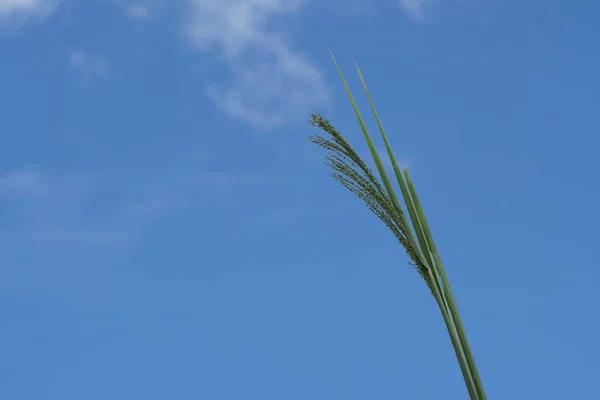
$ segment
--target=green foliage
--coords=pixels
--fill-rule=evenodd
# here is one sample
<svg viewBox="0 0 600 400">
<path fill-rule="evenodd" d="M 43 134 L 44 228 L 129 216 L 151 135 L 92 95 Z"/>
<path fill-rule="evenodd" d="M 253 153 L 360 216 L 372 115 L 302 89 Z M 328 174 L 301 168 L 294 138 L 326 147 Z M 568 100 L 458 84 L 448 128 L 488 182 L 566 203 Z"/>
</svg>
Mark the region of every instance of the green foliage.
<svg viewBox="0 0 600 400">
<path fill-rule="evenodd" d="M 308 139 L 327 150 L 326 163 L 332 170 L 331 174 L 335 179 L 366 203 L 368 208 L 388 227 L 401 243 L 416 269 L 425 281 L 437 303 L 445 323 L 470 396 L 471 400 L 483 400 L 487 399 L 466 335 L 450 285 L 413 183 L 406 168 L 401 172 L 361 72 L 356 64 L 356 68 L 376 120 L 397 180 L 411 223 L 407 219 L 403 208 L 385 169 L 351 92 L 335 59 L 331 54 L 379 174 L 380 181 L 342 135 L 333 126 L 330 122 L 318 114 L 311 115 L 311 124 L 326 132 L 332 140 L 316 135 Z"/>
<path fill-rule="evenodd" d="M 332 137 L 333 142 L 325 139 L 320 136 L 311 136 L 308 140 L 328 150 L 325 163 L 333 170 L 331 174 L 335 179 L 365 202 L 368 208 L 379 217 L 398 239 L 413 262 L 412 264 L 431 287 L 427 267 L 421 263 L 413 247 L 407 238 L 407 234 L 399 213 L 395 208 L 392 201 L 370 169 L 346 140 L 328 121 L 318 114 L 313 114 L 310 122 L 313 126 L 321 128 Z"/>
</svg>

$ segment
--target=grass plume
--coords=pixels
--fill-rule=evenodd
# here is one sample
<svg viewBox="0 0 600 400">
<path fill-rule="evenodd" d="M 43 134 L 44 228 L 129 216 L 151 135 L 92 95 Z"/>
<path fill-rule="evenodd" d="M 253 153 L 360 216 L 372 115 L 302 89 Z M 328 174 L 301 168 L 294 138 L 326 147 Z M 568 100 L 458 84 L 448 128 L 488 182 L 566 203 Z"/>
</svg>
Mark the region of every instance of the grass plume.
<svg viewBox="0 0 600 400">
<path fill-rule="evenodd" d="M 328 134 L 328 138 L 317 135 L 311 136 L 309 140 L 328 151 L 325 163 L 331 168 L 331 176 L 362 200 L 367 206 L 393 233 L 404 248 L 414 267 L 424 280 L 431 292 L 441 312 L 459 364 L 471 400 L 487 400 L 487 399 L 449 282 L 411 177 L 407 169 L 400 170 L 386 133 L 382 125 L 362 73 L 355 63 L 360 80 L 369 102 L 387 151 L 404 203 L 403 207 L 387 173 L 351 92 L 332 52 L 332 57 L 368 146 L 379 175 L 379 180 L 375 175 L 343 136 L 330 122 L 318 114 L 312 114 L 310 123 Z M 410 223 L 404 210 L 405 208 L 410 218 Z"/>
<path fill-rule="evenodd" d="M 313 126 L 320 128 L 329 134 L 332 140 L 328 140 L 318 135 L 309 137 L 309 140 L 328 151 L 325 164 L 332 169 L 331 176 L 362 200 L 373 213 L 385 223 L 405 249 L 412 261 L 411 263 L 431 288 L 427 267 L 419 260 L 414 249 L 407 238 L 406 229 L 403 225 L 399 214 L 393 205 L 392 201 L 368 166 L 340 133 L 336 130 L 330 122 L 318 114 L 312 114 L 310 122 Z"/>
</svg>

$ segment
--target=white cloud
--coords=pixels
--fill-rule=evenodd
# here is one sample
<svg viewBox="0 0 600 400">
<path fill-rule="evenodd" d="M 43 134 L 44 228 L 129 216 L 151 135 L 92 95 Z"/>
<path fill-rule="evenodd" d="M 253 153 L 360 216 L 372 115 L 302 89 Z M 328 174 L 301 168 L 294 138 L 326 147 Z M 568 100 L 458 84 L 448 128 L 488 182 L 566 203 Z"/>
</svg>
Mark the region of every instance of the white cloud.
<svg viewBox="0 0 600 400">
<path fill-rule="evenodd" d="M 60 0 L 0 0 L 0 22 L 8 21 L 15 22 L 22 22 L 31 17 L 40 18 L 44 18 L 50 15 L 54 11 Z"/>
<path fill-rule="evenodd" d="M 418 22 L 427 22 L 431 21 L 434 17 L 433 13 L 437 8 L 438 4 L 438 0 L 400 0 L 400 5 L 404 12 L 410 17 L 414 20 Z"/>
<path fill-rule="evenodd" d="M 190 12 L 186 15 L 185 28 L 186 33 L 200 51 L 218 50 L 228 63 L 232 77 L 232 84 L 226 89 L 213 84 L 208 86 L 207 93 L 219 107 L 230 116 L 260 127 L 268 128 L 282 123 L 293 112 L 305 112 L 307 107 L 324 104 L 329 100 L 329 93 L 324 83 L 322 73 L 305 57 L 293 51 L 280 36 L 268 29 L 268 24 L 274 17 L 294 13 L 304 4 L 304 0 L 189 0 Z"/>
<path fill-rule="evenodd" d="M 224 173 L 214 173 L 206 172 L 208 173 L 203 173 L 196 176 L 191 179 L 191 183 L 195 185 L 222 189 L 243 186 L 263 186 L 267 184 L 267 178 L 256 176 L 243 176 Z"/>
<path fill-rule="evenodd" d="M 38 171 L 31 169 L 20 169 L 6 173 L 0 177 L 0 195 L 7 197 L 11 197 L 41 199 L 47 199 L 51 197 L 55 197 L 76 191 L 78 187 L 78 182 L 74 177 L 70 177 L 54 180 Z"/>
<path fill-rule="evenodd" d="M 164 192 L 162 193 L 154 194 L 142 200 L 135 202 L 132 206 L 128 207 L 122 215 L 118 219 L 124 224 L 133 227 L 140 225 L 160 217 L 185 203 L 181 197 L 169 192 Z"/>
<path fill-rule="evenodd" d="M 3 236 L 15 238 L 44 246 L 67 248 L 106 248 L 106 246 L 129 246 L 136 237 L 140 228 L 172 211 L 183 204 L 183 198 L 170 192 L 162 190 L 149 193 L 136 194 L 132 200 L 119 204 L 98 205 L 95 199 L 98 192 L 107 192 L 109 198 L 123 197 L 122 188 L 112 186 L 115 182 L 108 180 L 112 187 L 101 187 L 97 185 L 98 181 L 69 176 L 55 177 L 33 169 L 18 169 L 0 176 L 0 201 L 4 201 L 0 214 L 12 217 L 5 221 Z M 95 195 L 91 195 L 90 189 L 94 189 Z M 95 210 L 91 214 L 85 210 Z"/>
<path fill-rule="evenodd" d="M 26 228 L 24 233 L 27 240 L 43 246 L 53 248 L 66 248 L 70 249 L 83 248 L 89 249 L 94 248 L 119 247 L 128 245 L 130 241 L 130 232 L 108 226 L 104 226 L 52 223 L 31 224 Z"/>
<path fill-rule="evenodd" d="M 154 18 L 159 13 L 164 11 L 170 6 L 176 5 L 177 7 L 183 2 L 188 0 L 108 0 L 112 2 L 129 18 L 137 20 L 148 20 Z M 95 0 L 98 1 L 108 1 L 106 0 Z"/>
<path fill-rule="evenodd" d="M 148 7 L 143 5 L 129 5 L 131 6 L 126 6 L 124 10 L 126 16 L 130 18 L 137 19 L 148 19 L 150 16 L 150 11 Z"/>
<path fill-rule="evenodd" d="M 108 75 L 109 69 L 108 61 L 103 57 L 78 50 L 69 52 L 69 64 L 72 69 L 77 72 L 78 75 L 81 80 L 87 83 L 98 77 L 104 78 Z"/>
<path fill-rule="evenodd" d="M 271 26 L 274 20 L 291 16 L 310 0 L 178 0 L 186 6 L 183 12 L 183 28 L 186 38 L 191 40 L 197 51 L 211 52 L 222 57 L 229 72 L 228 83 L 214 83 L 206 85 L 206 93 L 222 111 L 231 117 L 262 128 L 269 128 L 282 123 L 292 116 L 302 115 L 314 108 L 329 102 L 329 93 L 320 70 L 305 56 L 293 50 Z M 19 14 L 28 15 L 49 15 L 62 0 L 0 0 L 0 17 Z M 108 63 L 101 57 L 80 51 L 73 51 L 70 55 L 70 65 L 87 81 L 95 77 L 104 76 L 108 73 Z M 163 4 L 160 0 L 141 0 L 137 1 L 113 0 L 129 18 L 144 19 L 149 17 L 150 10 Z"/>
<path fill-rule="evenodd" d="M 67 222 L 50 218 L 45 221 L 29 223 L 24 230 L 26 240 L 30 240 L 45 247 L 68 249 L 122 249 L 126 250 L 130 249 L 142 228 L 171 212 L 178 206 L 182 204 L 181 199 L 171 194 L 163 194 L 134 202 L 128 206 L 122 206 L 119 211 L 96 223 L 85 222 L 80 220 L 76 220 Z"/>
</svg>

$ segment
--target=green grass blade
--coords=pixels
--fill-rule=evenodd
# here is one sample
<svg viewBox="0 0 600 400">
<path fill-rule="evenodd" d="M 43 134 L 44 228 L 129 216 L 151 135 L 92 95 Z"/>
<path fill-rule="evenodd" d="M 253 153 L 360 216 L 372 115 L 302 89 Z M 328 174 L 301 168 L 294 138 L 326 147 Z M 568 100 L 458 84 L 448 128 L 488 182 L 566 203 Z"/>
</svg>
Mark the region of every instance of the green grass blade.
<svg viewBox="0 0 600 400">
<path fill-rule="evenodd" d="M 404 180 L 396 159 L 384 128 L 382 124 L 369 91 L 363 75 L 355 60 L 354 62 L 357 72 L 364 90 L 369 100 L 370 106 L 375 118 L 382 137 L 398 183 L 410 217 L 412 222 L 414 231 L 424 256 L 427 260 L 432 268 L 432 278 L 435 284 L 440 285 L 435 269 L 433 269 L 434 261 L 431 256 L 431 251 L 428 245 L 423 228 L 420 225 L 416 211 L 406 184 Z M 445 305 L 447 308 L 446 300 L 442 296 Z"/>
<path fill-rule="evenodd" d="M 328 133 L 335 142 L 330 142 L 318 136 L 309 138 L 314 143 L 329 150 L 328 160 L 327 164 L 334 170 L 332 174 L 340 183 L 364 201 L 370 210 L 376 214 L 398 238 L 415 263 L 418 258 L 414 252 L 409 252 L 409 244 L 405 236 L 398 231 L 398 214 L 395 210 L 388 195 L 376 180 L 360 157 L 338 131 L 327 121 L 313 113 L 311 123 Z M 444 307 L 439 286 L 431 283 L 430 275 L 433 271 L 423 266 L 424 271 L 419 267 L 417 268 L 427 283 L 442 313 L 460 364 L 461 370 L 470 393 L 472 399 L 477 399 L 475 389 L 464 354 L 460 350 L 460 339 L 453 324 L 448 310 Z"/>
<path fill-rule="evenodd" d="M 471 400 L 484 400 L 485 398 L 480 397 L 478 394 L 478 389 L 472 376 L 468 361 L 462 349 L 461 341 L 451 316 L 445 305 L 438 296 L 434 296 L 442 314 L 456 356 Z"/>
<path fill-rule="evenodd" d="M 487 400 L 474 360 L 449 283 L 419 200 L 407 170 L 404 170 L 404 177 L 401 172 L 365 81 L 359 68 L 355 63 L 363 88 L 368 97 L 371 108 L 376 120 L 395 174 L 412 223 L 412 227 L 408 221 L 388 176 L 349 87 L 331 49 L 329 49 L 332 58 L 354 111 L 386 191 L 401 220 L 398 223 L 401 227 L 406 240 L 413 249 L 416 256 L 426 269 L 431 281 L 430 289 L 440 309 L 461 369 L 471 400 Z"/>
<path fill-rule="evenodd" d="M 404 174 L 406 178 L 410 192 L 418 212 L 418 216 L 424 231 L 428 245 L 433 253 L 435 261 L 435 267 L 438 273 L 441 278 L 444 291 L 444 297 L 447 299 L 451 314 L 459 336 L 469 367 L 472 376 L 476 385 L 479 398 L 483 400 L 487 399 L 480 376 L 478 372 L 472 352 L 468 342 L 467 338 L 457 305 L 455 301 L 447 275 L 445 271 L 431 232 L 414 186 L 407 169 L 404 169 Z"/>
<path fill-rule="evenodd" d="M 364 136 L 375 164 L 386 190 L 392 201 L 394 206 L 400 215 L 407 238 L 415 250 L 417 255 L 423 264 L 431 270 L 432 266 L 424 254 L 413 234 L 403 209 L 395 192 L 371 137 L 349 87 L 331 49 L 329 49 L 332 58 L 351 104 Z"/>
<path fill-rule="evenodd" d="M 431 233 L 427 226 L 421 209 L 419 203 L 416 208 L 411 195 L 404 180 L 386 133 L 384 129 L 362 73 L 355 60 L 354 63 L 364 90 L 368 98 L 373 113 L 385 145 L 409 214 L 413 223 L 413 227 L 420 245 L 429 261 L 432 266 L 436 264 L 432 256 L 434 252 L 430 241 Z M 467 384 L 478 383 L 473 380 L 479 375 L 470 362 L 467 351 L 464 347 L 469 345 L 454 323 L 460 342 L 460 347 L 455 349 L 459 358 L 465 357 L 468 365 L 470 378 Z M 439 272 L 436 268 L 432 278 L 442 294 L 443 306 L 447 311 L 454 322 L 454 316 L 458 311 L 454 313 L 448 303 L 451 300 L 446 298 L 443 281 L 440 289 Z M 479 396 L 478 397 L 482 400 L 480 390 L 476 390 Z"/>
</svg>

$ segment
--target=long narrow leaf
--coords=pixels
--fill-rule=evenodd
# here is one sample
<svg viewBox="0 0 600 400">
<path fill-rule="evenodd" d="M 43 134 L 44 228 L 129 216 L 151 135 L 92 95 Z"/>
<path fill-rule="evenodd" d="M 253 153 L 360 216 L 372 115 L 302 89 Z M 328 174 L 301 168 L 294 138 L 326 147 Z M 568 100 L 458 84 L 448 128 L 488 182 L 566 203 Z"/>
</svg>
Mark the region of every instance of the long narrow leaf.
<svg viewBox="0 0 600 400">
<path fill-rule="evenodd" d="M 403 177 L 385 131 L 378 114 L 364 78 L 358 64 L 354 61 L 357 72 L 364 90 L 368 98 L 370 105 L 386 147 L 393 169 L 410 217 L 413 224 L 413 229 L 415 233 L 421 249 L 424 256 L 427 260 L 431 269 L 431 278 L 442 293 L 437 273 L 433 267 L 434 263 L 431 254 L 423 229 L 420 225 L 409 191 Z M 448 307 L 445 298 L 442 296 L 443 301 L 446 308 Z"/>
<path fill-rule="evenodd" d="M 479 400 L 464 353 L 462 352 L 460 338 L 452 321 L 452 317 L 444 303 L 439 282 L 433 283 L 431 277 L 435 270 L 422 265 L 412 246 L 407 240 L 406 236 L 400 231 L 401 219 L 390 198 L 370 171 L 364 162 L 335 128 L 327 121 L 318 115 L 313 115 L 312 123 L 330 134 L 334 138 L 334 143 L 314 135 L 310 140 L 330 151 L 326 163 L 334 170 L 333 177 L 364 201 L 368 208 L 378 216 L 398 238 L 413 261 L 415 266 L 429 287 L 441 311 L 468 390 L 472 400 Z"/>
<path fill-rule="evenodd" d="M 416 195 L 412 186 L 412 182 L 409 182 L 410 190 L 405 183 L 390 143 L 377 111 L 363 75 L 356 61 L 354 61 L 357 72 L 364 90 L 367 96 L 391 162 L 403 197 L 413 224 L 413 229 L 415 232 L 420 245 L 432 268 L 431 277 L 438 289 L 442 294 L 443 306 L 450 316 L 455 329 L 450 328 L 450 332 L 455 330 L 461 345 L 455 348 L 459 360 L 465 358 L 468 366 L 468 372 L 470 376 L 465 378 L 469 387 L 472 389 L 474 384 L 479 398 L 483 400 L 481 391 L 478 387 L 475 376 L 478 376 L 477 372 L 470 362 L 469 352 L 464 348 L 469 345 L 463 339 L 463 333 L 458 328 L 455 316 L 458 312 L 458 310 L 453 311 L 448 302 L 454 299 L 447 299 L 445 294 L 450 288 L 446 287 L 443 277 L 441 285 L 439 279 L 439 271 L 434 267 L 433 250 L 431 240 L 431 232 L 426 224 L 420 203 L 415 204 L 413 199 Z M 459 321 L 461 317 L 457 317 Z"/>
<path fill-rule="evenodd" d="M 349 87 L 331 49 L 329 49 L 332 58 L 354 111 L 370 151 L 372 157 L 388 194 L 392 201 L 394 206 L 400 215 L 405 232 L 409 241 L 415 249 L 420 260 L 427 268 L 431 268 L 412 232 L 401 205 L 386 172 L 380 157 L 373 142 Z"/>
<path fill-rule="evenodd" d="M 384 222 L 398 238 L 413 261 L 415 266 L 428 285 L 441 312 L 470 396 L 472 400 L 487 400 L 451 288 L 413 183 L 407 170 L 402 174 L 362 74 L 355 61 L 355 65 L 363 88 L 367 96 L 394 171 L 412 225 L 409 223 L 399 199 L 389 178 L 349 87 L 331 49 L 329 51 L 354 111 L 385 190 L 363 161 L 343 137 L 329 122 L 313 113 L 313 123 L 333 136 L 334 142 L 318 137 L 311 137 L 312 141 L 330 151 L 327 164 L 335 170 L 334 178 L 364 201 L 367 206 Z"/>
<path fill-rule="evenodd" d="M 423 211 L 413 183 L 410 177 L 408 170 L 404 168 L 404 174 L 406 178 L 411 195 L 418 211 L 418 215 L 425 234 L 428 245 L 434 255 L 435 261 L 435 266 L 442 281 L 442 285 L 444 289 L 444 297 L 448 300 L 448 304 L 466 357 L 468 362 L 470 371 L 477 388 L 478 395 L 481 400 L 487 399 L 475 362 L 474 357 L 470 348 L 454 296 L 448 279 L 436 246 L 430 229 Z"/>
</svg>

